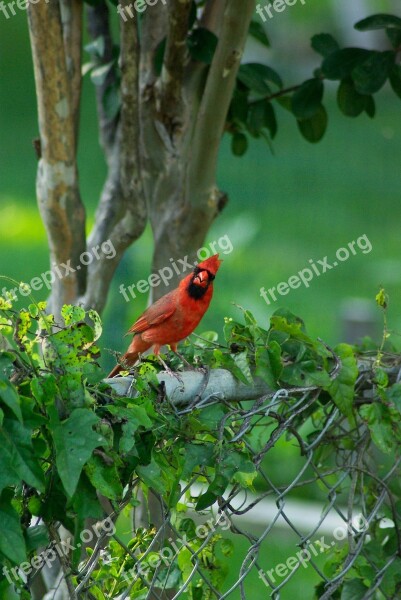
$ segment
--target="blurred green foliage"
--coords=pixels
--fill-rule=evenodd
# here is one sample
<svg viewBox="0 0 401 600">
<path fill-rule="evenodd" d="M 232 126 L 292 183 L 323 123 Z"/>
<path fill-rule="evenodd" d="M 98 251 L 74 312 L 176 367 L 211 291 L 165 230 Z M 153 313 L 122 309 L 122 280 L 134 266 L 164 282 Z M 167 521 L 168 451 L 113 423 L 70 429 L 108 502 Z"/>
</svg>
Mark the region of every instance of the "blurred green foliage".
<svg viewBox="0 0 401 600">
<path fill-rule="evenodd" d="M 262 140 L 253 140 L 246 157 L 236 158 L 231 155 L 228 137 L 222 145 L 218 179 L 220 186 L 229 193 L 230 203 L 210 232 L 209 241 L 227 233 L 234 245 L 234 252 L 226 256 L 215 285 L 215 295 L 212 306 L 201 326 L 201 330 L 221 327 L 222 316 L 238 314 L 230 301 L 249 307 L 263 325 L 276 307 L 286 306 L 306 319 L 313 335 L 320 335 L 333 344 L 341 338 L 340 313 L 342 300 L 349 297 L 370 298 L 372 306 L 379 284 L 385 284 L 392 300 L 389 310 L 390 321 L 395 328 L 400 326 L 401 266 L 398 215 L 399 178 L 396 157 L 401 149 L 399 110 L 401 102 L 385 89 L 378 95 L 378 115 L 372 121 L 365 115 L 351 121 L 340 113 L 329 85 L 327 101 L 330 123 L 329 130 L 321 143 L 312 147 L 302 139 L 292 116 L 277 106 L 281 128 L 274 142 L 273 155 Z M 24 12 L 7 20 L 1 15 L 0 28 L 3 50 L 0 56 L 0 128 L 1 134 L 0 157 L 1 171 L 0 194 L 0 272 L 28 281 L 48 268 L 46 238 L 35 201 L 36 158 L 31 142 L 37 136 L 36 107 L 28 36 Z M 152 240 L 149 228 L 140 241 L 129 251 L 118 269 L 105 314 L 105 334 L 102 340 L 104 346 L 123 350 L 122 334 L 146 306 L 147 299 L 144 294 L 128 304 L 118 292 L 119 283 L 130 284 L 148 276 L 151 258 Z M 89 228 L 105 175 L 105 164 L 98 144 L 92 83 L 85 78 L 82 111 L 82 125 L 80 145 L 80 174 L 83 197 L 87 207 Z M 308 289 L 302 286 L 268 307 L 260 295 L 260 288 L 276 286 L 309 265 L 307 261 L 333 257 L 337 250 L 363 234 L 367 235 L 374 248 L 370 254 L 359 253 L 318 279 L 314 279 Z M 303 26 L 312 34 L 317 32 L 319 21 L 306 23 L 305 11 L 294 9 Z M 38 294 L 38 300 L 46 297 L 44 292 Z M 317 11 L 312 3 L 310 10 Z"/>
</svg>

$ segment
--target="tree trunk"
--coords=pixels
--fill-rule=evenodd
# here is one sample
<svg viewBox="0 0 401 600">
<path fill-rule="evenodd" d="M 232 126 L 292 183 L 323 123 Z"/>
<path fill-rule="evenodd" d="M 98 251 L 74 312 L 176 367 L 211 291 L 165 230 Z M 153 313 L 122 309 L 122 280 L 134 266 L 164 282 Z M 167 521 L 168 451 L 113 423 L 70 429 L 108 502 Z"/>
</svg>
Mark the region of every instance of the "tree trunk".
<svg viewBox="0 0 401 600">
<path fill-rule="evenodd" d="M 140 40 L 137 18 L 120 18 L 120 60 L 110 68 L 106 78 L 96 89 L 100 139 L 108 167 L 108 176 L 100 199 L 93 230 L 86 241 L 85 234 L 85 209 L 80 197 L 77 158 L 81 72 L 82 0 L 52 0 L 28 8 L 29 24 L 38 101 L 41 153 L 37 181 L 38 202 L 48 235 L 53 284 L 49 309 L 57 315 L 64 303 L 79 303 L 88 308 L 103 310 L 113 275 L 127 247 L 140 237 L 149 218 L 154 236 L 153 272 L 168 267 L 171 259 L 189 257 L 193 260 L 197 250 L 202 246 L 209 227 L 224 206 L 227 197 L 218 189 L 215 181 L 218 151 L 254 6 L 254 0 L 208 0 L 199 21 L 200 26 L 208 28 L 220 37 L 211 66 L 192 60 L 186 44 L 191 0 L 172 0 L 148 6 L 142 20 Z M 109 9 L 104 0 L 88 8 L 88 31 L 94 40 L 102 37 L 104 46 L 101 62 L 106 65 L 113 61 L 113 41 L 110 28 Z M 108 115 L 104 105 L 105 93 L 118 84 L 122 105 L 118 117 Z M 81 262 L 82 253 L 94 254 L 94 248 L 102 248 L 105 243 L 114 249 L 116 256 L 105 256 L 98 250 L 99 256 L 86 266 Z M 165 37 L 166 45 L 161 73 L 155 73 L 155 52 Z M 154 289 L 156 299 L 166 291 L 162 284 Z M 175 271 L 170 285 L 175 285 L 179 277 Z M 124 11 L 130 2 L 125 0 L 120 5 Z"/>
</svg>

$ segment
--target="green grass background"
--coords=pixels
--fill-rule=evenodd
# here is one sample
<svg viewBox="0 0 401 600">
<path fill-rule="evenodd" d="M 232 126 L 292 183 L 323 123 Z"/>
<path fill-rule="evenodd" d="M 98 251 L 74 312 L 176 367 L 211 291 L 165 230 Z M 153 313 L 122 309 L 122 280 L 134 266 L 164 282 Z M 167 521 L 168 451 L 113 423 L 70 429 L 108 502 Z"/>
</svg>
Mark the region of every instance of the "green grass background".
<svg viewBox="0 0 401 600">
<path fill-rule="evenodd" d="M 341 306 L 345 299 L 355 297 L 368 299 L 374 310 L 374 297 L 380 284 L 385 285 L 390 295 L 390 327 L 401 332 L 401 258 L 400 209 L 401 102 L 385 88 L 378 97 L 378 116 L 372 121 L 365 115 L 353 121 L 341 115 L 335 104 L 334 90 L 329 87 L 326 95 L 331 124 L 321 144 L 312 146 L 301 138 L 293 118 L 278 106 L 279 130 L 272 154 L 263 141 L 253 141 L 247 155 L 239 160 L 231 155 L 228 138 L 223 140 L 218 171 L 218 184 L 229 194 L 230 202 L 209 233 L 208 242 L 228 234 L 235 250 L 226 257 L 216 280 L 213 303 L 199 330 L 215 329 L 221 334 L 224 316 L 241 317 L 234 303 L 250 308 L 265 327 L 274 309 L 285 306 L 304 318 L 310 333 L 334 344 L 342 339 Z M 28 37 L 24 13 L 19 13 L 8 20 L 0 13 L 0 273 L 27 281 L 48 269 L 46 235 L 38 214 L 35 197 L 35 174 L 37 164 L 31 141 L 37 136 L 36 107 Z M 151 258 L 151 234 L 149 227 L 138 243 L 126 253 L 113 283 L 104 317 L 105 332 L 101 341 L 104 348 L 125 349 L 122 334 L 146 306 L 146 297 L 142 296 L 127 304 L 118 292 L 119 283 L 129 284 L 148 276 Z M 98 144 L 93 89 L 89 81 L 85 80 L 81 119 L 82 123 L 79 156 L 82 196 L 87 207 L 89 228 L 105 176 L 105 164 Z M 357 254 L 331 271 L 312 281 L 310 287 L 295 290 L 268 307 L 260 296 L 259 288 L 276 286 L 307 266 L 309 259 L 332 258 L 337 250 L 366 233 L 373 247 L 371 254 Z M 296 553 L 295 539 L 283 532 L 277 532 L 269 545 L 262 548 L 261 565 L 267 570 Z M 301 570 L 281 594 L 284 600 L 314 597 L 309 583 L 317 581 L 312 568 Z M 268 591 L 255 573 L 246 585 L 256 599 L 269 597 Z M 238 552 L 230 564 L 230 582 L 235 579 L 245 542 L 236 540 Z M 318 19 L 307 22 L 306 12 L 298 12 L 308 35 L 319 31 Z M 106 352 L 103 361 L 106 369 L 114 361 Z M 320 14 L 315 3 L 311 2 L 311 15 Z M 240 598 L 237 591 L 231 598 Z"/>
</svg>

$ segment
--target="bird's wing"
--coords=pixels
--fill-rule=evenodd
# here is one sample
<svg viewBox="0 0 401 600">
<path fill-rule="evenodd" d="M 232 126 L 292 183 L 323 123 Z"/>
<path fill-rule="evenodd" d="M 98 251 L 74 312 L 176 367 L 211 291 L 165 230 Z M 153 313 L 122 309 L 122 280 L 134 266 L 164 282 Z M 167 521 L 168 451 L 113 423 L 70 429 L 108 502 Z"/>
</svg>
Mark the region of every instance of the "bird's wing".
<svg viewBox="0 0 401 600">
<path fill-rule="evenodd" d="M 163 322 L 171 316 L 176 311 L 175 290 L 167 294 L 158 300 L 153 304 L 143 313 L 129 330 L 128 333 L 140 333 L 148 329 L 149 327 L 157 325 Z"/>
</svg>

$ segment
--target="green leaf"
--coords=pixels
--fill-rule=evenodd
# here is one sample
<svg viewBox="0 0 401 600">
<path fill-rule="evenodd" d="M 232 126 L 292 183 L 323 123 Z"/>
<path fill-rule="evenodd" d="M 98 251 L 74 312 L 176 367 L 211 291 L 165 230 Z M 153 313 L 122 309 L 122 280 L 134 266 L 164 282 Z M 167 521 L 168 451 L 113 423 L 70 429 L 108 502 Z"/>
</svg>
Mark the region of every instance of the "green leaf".
<svg viewBox="0 0 401 600">
<path fill-rule="evenodd" d="M 28 553 L 41 547 L 46 547 L 49 542 L 49 536 L 47 528 L 45 525 L 41 524 L 42 525 L 30 526 L 25 532 L 26 547 Z"/>
<path fill-rule="evenodd" d="M 401 30 L 399 29 L 393 28 L 389 28 L 385 30 L 387 35 L 393 47 L 393 48 L 398 49 L 401 45 Z"/>
<path fill-rule="evenodd" d="M 16 565 L 20 564 L 26 560 L 26 550 L 25 541 L 23 535 L 19 516 L 12 506 L 10 502 L 3 493 L 0 503 L 0 529 L 1 533 L 0 538 L 0 552 Z"/>
<path fill-rule="evenodd" d="M 74 511 L 81 522 L 88 518 L 91 518 L 99 520 L 103 517 L 103 511 L 97 493 L 97 488 L 94 487 L 89 480 L 85 472 L 83 472 L 79 480 L 76 491 L 71 501 Z"/>
<path fill-rule="evenodd" d="M 123 435 L 120 440 L 119 447 L 120 452 L 127 453 L 132 449 L 135 444 L 135 440 L 134 435 L 139 428 L 139 427 L 143 427 L 147 429 L 152 429 L 153 423 L 147 413 L 145 408 L 142 406 L 134 406 L 132 405 L 128 408 L 117 406 L 108 406 L 107 409 L 112 415 L 124 421 L 122 428 L 123 431 Z"/>
<path fill-rule="evenodd" d="M 18 421 L 10 419 L 4 419 L 2 428 L 0 430 L 0 490 L 9 485 L 18 483 L 22 481 L 42 492 L 45 490 L 45 481 L 43 473 L 38 461 L 34 454 L 32 446 L 32 430 L 23 425 Z"/>
<path fill-rule="evenodd" d="M 391 69 L 394 64 L 395 56 L 393 51 L 378 52 L 372 51 L 366 59 L 358 64 L 352 71 L 351 75 L 355 85 L 356 90 L 360 93 L 369 95 L 377 92 L 382 88 L 390 74 Z"/>
<path fill-rule="evenodd" d="M 200 467 L 213 465 L 215 448 L 214 444 L 208 443 L 194 444 L 196 443 L 191 443 L 185 445 L 185 460 L 181 476 L 185 480 L 191 476 L 195 468 Z"/>
<path fill-rule="evenodd" d="M 345 48 L 332 53 L 323 61 L 322 70 L 326 77 L 331 80 L 340 80 L 350 76 L 354 68 L 369 57 L 371 51 L 359 48 Z"/>
<path fill-rule="evenodd" d="M 56 462 L 60 478 L 66 491 L 70 497 L 74 494 L 83 468 L 85 464 L 91 456 L 94 449 L 106 443 L 104 437 L 92 429 L 93 425 L 99 422 L 99 418 L 91 411 L 85 408 L 76 408 L 67 420 L 54 424 L 53 435 L 56 451 Z"/>
<path fill-rule="evenodd" d="M 78 323 L 84 321 L 86 314 L 84 309 L 78 306 L 68 305 L 64 305 L 61 310 L 61 314 L 63 318 L 65 323 L 67 326 Z"/>
<path fill-rule="evenodd" d="M 269 130 L 271 138 L 274 139 L 277 133 L 278 128 L 276 116 L 274 108 L 271 102 L 265 102 L 265 112 L 264 116 L 265 120 L 265 127 Z"/>
<path fill-rule="evenodd" d="M 366 18 L 356 23 L 354 27 L 359 31 L 368 31 L 381 29 L 394 28 L 401 30 L 401 18 L 396 16 L 387 14 L 379 13 Z"/>
<path fill-rule="evenodd" d="M 391 86 L 396 95 L 400 98 L 401 98 L 401 65 L 396 64 L 398 65 L 394 65 L 390 72 L 390 73 L 389 77 Z"/>
<path fill-rule="evenodd" d="M 195 28 L 192 32 L 188 39 L 188 46 L 191 57 L 194 60 L 208 64 L 211 64 L 218 43 L 218 39 L 216 35 L 207 29 L 203 28 Z"/>
<path fill-rule="evenodd" d="M 247 384 L 252 386 L 254 382 L 252 376 L 249 364 L 247 353 L 246 351 L 238 353 L 231 355 L 235 363 L 242 375 L 242 381 Z"/>
<path fill-rule="evenodd" d="M 22 424 L 22 416 L 20 404 L 20 400 L 17 392 L 14 386 L 10 383 L 6 381 L 0 379 L 0 399 L 13 413 Z"/>
<path fill-rule="evenodd" d="M 391 417 L 387 408 L 383 405 L 377 402 L 371 404 L 362 406 L 359 411 L 361 416 L 366 420 L 374 443 L 383 453 L 390 454 L 394 449 L 398 441 L 394 435 Z"/>
<path fill-rule="evenodd" d="M 373 96 L 367 96 L 365 111 L 368 115 L 370 118 L 374 118 L 374 117 L 376 113 L 376 105 Z"/>
<path fill-rule="evenodd" d="M 321 34 L 317 34 L 312 37 L 311 44 L 312 48 L 318 53 L 325 57 L 340 49 L 339 45 L 332 35 L 323 33 Z"/>
<path fill-rule="evenodd" d="M 201 511 L 206 509 L 213 505 L 217 500 L 219 496 L 211 492 L 208 491 L 200 495 L 197 501 L 195 509 L 197 511 Z"/>
<path fill-rule="evenodd" d="M 118 500 L 121 498 L 123 491 L 123 487 L 115 464 L 106 464 L 100 456 L 93 455 L 88 461 L 84 468 L 85 473 L 89 479 L 93 487 L 102 495 L 111 500 Z"/>
<path fill-rule="evenodd" d="M 361 579 L 354 579 L 345 582 L 343 586 L 341 596 L 341 600 L 361 600 L 365 597 L 367 592 L 369 588 L 366 587 Z"/>
<path fill-rule="evenodd" d="M 239 122 L 239 123 L 243 124 L 247 121 L 248 109 L 248 96 L 249 92 L 248 90 L 244 91 L 236 88 L 234 92 L 232 100 L 230 105 L 229 116 L 229 121 Z"/>
<path fill-rule="evenodd" d="M 341 361 L 341 366 L 340 371 L 330 385 L 325 388 L 332 398 L 334 402 L 341 412 L 349 418 L 353 420 L 354 387 L 358 374 L 358 368 L 356 359 L 352 347 L 347 344 L 340 344 L 335 349 L 336 354 L 338 355 Z"/>
<path fill-rule="evenodd" d="M 283 367 L 281 359 L 281 347 L 277 342 L 273 341 L 269 343 L 268 348 L 262 347 L 256 348 L 255 355 L 255 362 L 256 364 L 255 375 L 261 378 L 266 382 L 268 386 L 275 390 L 278 386 L 278 381 L 281 375 Z"/>
<path fill-rule="evenodd" d="M 270 43 L 264 28 L 262 24 L 258 21 L 251 21 L 249 28 L 249 35 L 258 41 L 266 47 L 270 47 Z"/>
<path fill-rule="evenodd" d="M 159 466 L 152 456 L 152 460 L 150 464 L 146 466 L 137 466 L 136 471 L 141 480 L 150 488 L 160 494 L 166 494 L 166 487 L 162 477 L 162 473 Z"/>
<path fill-rule="evenodd" d="M 258 64 L 260 63 L 248 63 L 240 66 L 237 77 L 239 81 L 251 90 L 262 95 L 270 95 L 271 93 L 269 83 L 273 83 L 280 88 L 282 87 L 282 81 L 278 73 L 266 65 Z"/>
<path fill-rule="evenodd" d="M 368 102 L 368 96 L 360 94 L 355 88 L 354 83 L 349 79 L 344 79 L 340 84 L 337 95 L 337 101 L 340 109 L 344 115 L 351 117 L 357 117 L 366 109 Z"/>
<path fill-rule="evenodd" d="M 324 89 L 323 83 L 320 79 L 314 78 L 303 83 L 298 90 L 296 90 L 292 97 L 292 110 L 296 118 L 300 120 L 307 119 L 311 119 L 320 110 L 323 97 Z"/>
<path fill-rule="evenodd" d="M 265 100 L 260 100 L 249 105 L 248 118 L 247 124 L 248 130 L 253 136 L 258 137 L 261 131 L 265 125 Z"/>
<path fill-rule="evenodd" d="M 388 388 L 385 392 L 385 396 L 390 403 L 393 404 L 396 409 L 401 413 L 401 383 L 397 383 Z"/>
<path fill-rule="evenodd" d="M 323 137 L 326 131 L 328 123 L 328 116 L 325 108 L 322 105 L 311 119 L 297 121 L 298 127 L 301 133 L 305 139 L 311 143 L 316 143 L 320 141 Z"/>
<path fill-rule="evenodd" d="M 231 146 L 232 151 L 235 156 L 243 156 L 246 152 L 248 148 L 248 140 L 245 134 L 239 132 L 235 132 L 232 137 Z"/>
<path fill-rule="evenodd" d="M 213 404 L 215 405 L 208 406 L 201 410 L 198 417 L 199 422 L 203 425 L 203 427 L 211 431 L 217 431 L 220 425 L 220 424 L 226 413 L 224 407 L 218 404 Z"/>
</svg>

